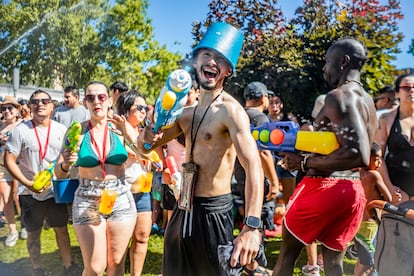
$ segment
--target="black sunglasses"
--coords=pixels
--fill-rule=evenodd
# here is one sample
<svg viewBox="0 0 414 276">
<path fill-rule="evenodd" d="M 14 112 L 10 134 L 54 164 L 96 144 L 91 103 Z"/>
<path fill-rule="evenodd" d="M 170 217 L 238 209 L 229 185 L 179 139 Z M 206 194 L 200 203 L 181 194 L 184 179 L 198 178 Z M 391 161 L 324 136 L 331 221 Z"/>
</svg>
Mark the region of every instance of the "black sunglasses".
<svg viewBox="0 0 414 276">
<path fill-rule="evenodd" d="M 404 85 L 405 86 L 400 86 L 399 89 L 404 90 L 402 91 L 409 92 L 412 88 L 413 90 L 414 86 Z"/>
<path fill-rule="evenodd" d="M 2 111 L 0 112 L 4 112 L 8 110 L 11 112 L 15 107 L 13 106 L 2 106 L 0 110 Z"/>
<path fill-rule="evenodd" d="M 97 97 L 100 102 L 103 102 L 107 100 L 108 99 L 108 95 L 106 94 L 87 94 L 89 95 L 85 95 L 84 100 L 91 103 L 94 102 L 96 97 Z"/>
<path fill-rule="evenodd" d="M 145 110 L 143 111 L 148 112 L 148 107 L 143 105 L 137 104 L 136 107 L 137 111 L 140 111 Z"/>
<path fill-rule="evenodd" d="M 38 105 L 41 101 L 43 105 L 46 105 L 52 102 L 52 100 L 48 98 L 44 98 L 40 99 L 31 99 L 29 103 L 34 105 Z"/>
</svg>

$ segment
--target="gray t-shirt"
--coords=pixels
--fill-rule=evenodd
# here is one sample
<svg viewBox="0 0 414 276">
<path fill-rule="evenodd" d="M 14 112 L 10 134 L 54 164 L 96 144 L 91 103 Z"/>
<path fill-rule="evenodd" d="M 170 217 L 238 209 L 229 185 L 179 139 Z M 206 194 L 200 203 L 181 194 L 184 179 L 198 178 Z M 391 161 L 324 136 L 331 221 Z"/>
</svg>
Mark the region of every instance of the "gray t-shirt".
<svg viewBox="0 0 414 276">
<path fill-rule="evenodd" d="M 77 121 L 81 123 L 90 119 L 90 112 L 82 105 L 81 105 L 76 108 L 69 108 L 63 105 L 56 108 L 52 117 L 53 119 L 54 120 L 64 125 L 68 128 L 69 128 L 74 121 Z"/>
<path fill-rule="evenodd" d="M 58 158 L 63 142 L 64 136 L 66 132 L 67 128 L 63 125 L 55 121 L 51 120 L 50 131 L 48 142 L 48 146 L 46 150 L 46 154 L 43 160 L 41 160 L 39 142 L 44 153 L 48 131 L 48 127 L 35 126 L 36 128 L 39 140 L 38 140 L 32 124 L 32 120 L 28 120 L 20 123 L 11 131 L 10 136 L 6 144 L 6 149 L 17 156 L 19 167 L 26 178 L 33 179 L 35 174 L 46 168 Z M 53 197 L 53 185 L 50 185 L 50 187 L 41 193 L 33 193 L 33 197 L 39 201 L 43 201 L 52 197 Z"/>
</svg>

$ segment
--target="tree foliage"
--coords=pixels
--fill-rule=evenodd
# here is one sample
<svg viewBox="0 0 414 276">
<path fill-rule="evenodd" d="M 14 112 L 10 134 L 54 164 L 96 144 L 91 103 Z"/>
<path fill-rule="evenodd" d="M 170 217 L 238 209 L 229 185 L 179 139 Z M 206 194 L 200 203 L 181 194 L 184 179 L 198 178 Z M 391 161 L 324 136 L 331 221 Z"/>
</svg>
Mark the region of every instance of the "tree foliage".
<svg viewBox="0 0 414 276">
<path fill-rule="evenodd" d="M 113 79 L 122 79 L 128 83 L 133 88 L 137 88 L 148 96 L 154 99 L 159 92 L 169 73 L 178 66 L 181 56 L 167 51 L 165 45 L 161 46 L 155 41 L 150 19 L 147 18 L 146 13 L 148 6 L 147 1 L 125 0 L 118 0 L 115 5 L 110 8 L 105 19 L 100 26 L 101 33 L 102 48 L 106 50 L 103 53 L 102 59 L 107 65 L 106 69 Z"/>
<path fill-rule="evenodd" d="M 68 84 L 85 83 L 93 72 L 99 62 L 97 53 L 99 53 L 98 42 L 98 37 L 93 25 L 93 20 L 99 17 L 101 13 L 97 10 L 93 11 L 84 7 L 83 2 L 67 1 L 64 6 L 61 1 L 54 0 L 29 2 L 28 1 L 11 1 L 7 4 L 2 4 L 1 13 L 3 19 L 1 28 L 0 43 L 1 47 L 13 46 L 1 56 L 0 65 L 3 74 L 2 79 L 10 83 L 11 76 L 10 72 L 15 66 L 20 67 L 21 84 L 34 85 L 48 87 L 53 87 L 56 82 L 60 82 Z"/>
<path fill-rule="evenodd" d="M 390 83 L 393 79 L 391 72 L 395 69 L 389 62 L 395 59 L 394 55 L 399 52 L 398 44 L 402 39 L 402 34 L 398 32 L 398 22 L 402 17 L 398 0 L 389 0 L 387 5 L 381 5 L 378 0 L 347 0 L 337 1 L 313 0 L 304 0 L 303 5 L 297 8 L 295 15 L 289 22 L 285 22 L 283 14 L 277 7 L 277 1 L 249 1 L 215 0 L 210 3 L 210 10 L 205 21 L 195 24 L 193 30 L 194 40 L 198 41 L 207 27 L 213 22 L 220 21 L 226 21 L 241 29 L 245 37 L 245 42 L 241 58 L 237 67 L 237 75 L 228 81 L 226 89 L 240 99 L 243 87 L 249 82 L 255 80 L 262 81 L 272 90 L 280 94 L 288 110 L 300 115 L 309 114 L 312 109 L 314 100 L 318 94 L 325 93 L 328 89 L 324 83 L 322 72 L 326 50 L 338 38 L 350 36 L 358 39 L 366 44 L 369 52 L 369 59 L 363 71 L 362 80 L 367 91 L 372 94 L 385 85 Z"/>
<path fill-rule="evenodd" d="M 398 21 L 404 18 L 400 10 L 399 1 L 395 0 L 389 0 L 387 5 L 381 5 L 378 0 L 370 0 L 366 1 L 356 0 L 352 0 L 346 5 L 337 5 L 335 8 L 336 20 L 334 27 L 339 35 L 347 35 L 355 37 L 364 42 L 368 49 L 369 59 L 363 70 L 364 76 L 363 81 L 367 90 L 374 93 L 386 85 L 391 83 L 394 78 L 391 72 L 396 68 L 389 63 L 396 58 L 394 55 L 400 52 L 398 45 L 403 39 L 403 34 L 398 32 Z"/>
<path fill-rule="evenodd" d="M 116 80 L 123 80 L 132 88 L 141 90 L 152 102 L 161 88 L 169 72 L 177 67 L 181 56 L 167 51 L 166 46 L 160 46 L 154 38 L 151 22 L 147 17 L 146 12 L 148 1 L 124 0 L 115 1 L 95 0 L 70 0 L 64 1 L 54 0 L 32 1 L 13 0 L 2 2 L 0 8 L 0 58 L 1 82 L 10 83 L 14 66 L 20 67 L 21 84 L 48 87 L 54 87 L 57 82 L 64 86 L 68 85 L 85 86 L 90 80 L 99 79 L 109 84 Z"/>
</svg>

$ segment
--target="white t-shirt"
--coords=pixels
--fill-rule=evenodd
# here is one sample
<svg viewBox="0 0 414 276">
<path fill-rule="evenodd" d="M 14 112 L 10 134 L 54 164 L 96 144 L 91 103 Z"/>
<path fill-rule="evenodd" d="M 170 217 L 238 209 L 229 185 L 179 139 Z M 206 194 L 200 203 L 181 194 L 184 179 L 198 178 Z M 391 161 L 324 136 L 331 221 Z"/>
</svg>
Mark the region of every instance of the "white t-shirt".
<svg viewBox="0 0 414 276">
<path fill-rule="evenodd" d="M 49 139 L 49 143 L 46 152 L 45 158 L 41 161 L 40 155 L 39 140 L 43 152 L 45 151 L 45 147 L 48 134 L 48 127 L 36 126 L 39 142 L 33 127 L 32 120 L 28 120 L 20 123 L 13 129 L 7 142 L 6 147 L 9 151 L 17 156 L 18 166 L 27 179 L 33 179 L 35 174 L 46 168 L 58 158 L 63 142 L 64 136 L 66 132 L 67 128 L 63 125 L 55 121 L 51 120 Z M 39 201 L 43 201 L 53 197 L 53 185 L 50 185 L 50 187 L 41 193 L 33 193 L 33 197 Z"/>
</svg>

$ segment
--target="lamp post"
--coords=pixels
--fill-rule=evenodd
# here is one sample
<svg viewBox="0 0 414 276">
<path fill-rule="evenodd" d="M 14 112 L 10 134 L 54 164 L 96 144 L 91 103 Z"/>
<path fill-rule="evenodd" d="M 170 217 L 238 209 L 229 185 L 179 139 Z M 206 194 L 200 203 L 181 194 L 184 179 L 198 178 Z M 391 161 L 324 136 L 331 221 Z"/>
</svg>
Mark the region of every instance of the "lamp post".
<svg viewBox="0 0 414 276">
<path fill-rule="evenodd" d="M 17 98 L 17 92 L 19 88 L 20 84 L 20 67 L 16 66 L 13 69 L 13 94 L 14 98 Z"/>
</svg>

